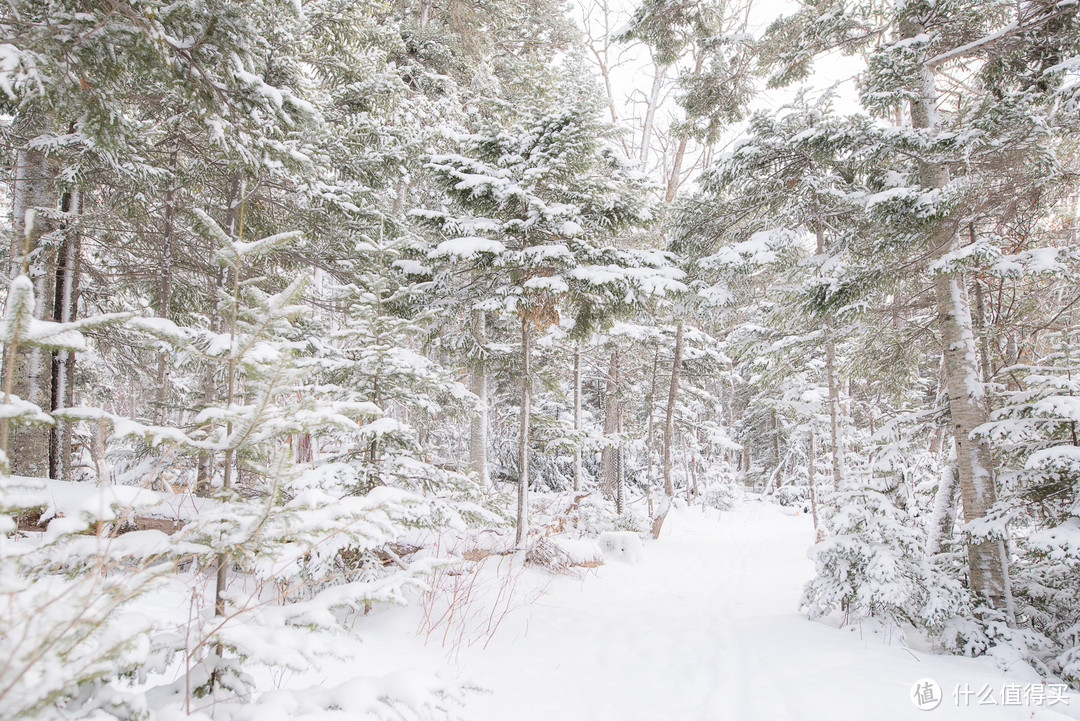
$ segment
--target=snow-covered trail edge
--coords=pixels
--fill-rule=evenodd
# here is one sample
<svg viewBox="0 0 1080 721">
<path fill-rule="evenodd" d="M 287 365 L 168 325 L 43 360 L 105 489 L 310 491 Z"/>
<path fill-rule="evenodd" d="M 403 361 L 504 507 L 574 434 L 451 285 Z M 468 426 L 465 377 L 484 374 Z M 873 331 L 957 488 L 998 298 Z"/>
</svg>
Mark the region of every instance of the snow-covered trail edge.
<svg viewBox="0 0 1080 721">
<path fill-rule="evenodd" d="M 489 693 L 471 694 L 464 716 L 475 721 L 661 721 L 865 719 L 1080 719 L 1080 695 L 1070 693 L 1070 706 L 1001 705 L 1000 696 L 1004 684 L 1030 684 L 1038 679 L 1018 668 L 1005 674 L 991 660 L 940 656 L 908 649 L 897 640 L 807 620 L 796 608 L 802 585 L 813 572 L 805 551 L 813 538 L 810 518 L 786 516 L 770 505 L 748 502 L 727 513 L 686 509 L 670 514 L 660 540 L 646 544 L 643 561 L 635 565 L 614 561 L 580 579 L 560 577 L 547 582 L 532 570 L 521 582 L 543 584 L 539 600 L 510 612 L 484 650 L 479 643 L 450 654 L 435 641 L 425 646 L 416 635 L 417 608 L 393 609 L 367 616 L 358 660 L 341 669 L 343 679 L 358 673 L 377 675 L 417 667 L 485 687 Z M 940 707 L 920 712 L 909 699 L 913 682 L 926 676 L 937 681 L 945 693 Z M 977 690 L 989 685 L 999 699 L 998 706 L 981 705 L 975 697 L 958 706 L 952 692 L 958 685 Z M 327 683 L 338 681 L 336 669 Z"/>
</svg>

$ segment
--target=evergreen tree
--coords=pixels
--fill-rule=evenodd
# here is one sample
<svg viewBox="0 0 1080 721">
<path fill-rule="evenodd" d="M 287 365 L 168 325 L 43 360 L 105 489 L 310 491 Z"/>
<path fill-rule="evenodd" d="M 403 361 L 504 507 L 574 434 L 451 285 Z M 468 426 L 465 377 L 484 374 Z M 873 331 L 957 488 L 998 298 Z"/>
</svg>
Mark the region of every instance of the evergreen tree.
<svg viewBox="0 0 1080 721">
<path fill-rule="evenodd" d="M 428 165 L 457 207 L 415 212 L 447 237 L 428 253 L 430 259 L 444 263 L 443 282 L 451 281 L 456 264 L 467 263 L 481 292 L 466 301 L 478 311 L 516 314 L 519 326 L 521 391 L 518 454 L 518 545 L 526 543 L 533 348 L 536 333 L 559 323 L 562 309 L 573 315 L 574 333 L 579 337 L 593 330 L 608 306 L 634 303 L 641 294 L 664 293 L 672 286 L 664 257 L 601 245 L 624 227 L 646 222 L 650 217 L 633 196 L 640 184 L 606 144 L 586 105 L 536 111 L 509 130 L 493 128 L 465 138 L 463 154 L 433 156 Z"/>
<path fill-rule="evenodd" d="M 798 13 L 777 22 L 771 30 L 775 83 L 805 77 L 816 54 L 836 46 L 850 52 L 865 48 L 871 51 L 861 97 L 868 110 L 884 114 L 906 105 L 911 125 L 892 137 L 894 144 L 914 152 L 915 160 L 889 191 L 871 200 L 889 208 L 895 236 L 928 253 L 929 262 L 941 261 L 933 278 L 939 330 L 944 348 L 953 434 L 966 521 L 972 522 L 986 515 L 994 500 L 993 462 L 988 443 L 970 437 L 973 430 L 987 420 L 970 312 L 963 283 L 946 264 L 962 248 L 957 224 L 976 208 L 964 200 L 967 167 L 1010 162 L 998 149 L 981 143 L 978 132 L 960 139 L 950 130 L 958 126 L 995 127 L 1023 147 L 1039 147 L 1043 124 L 1038 117 L 1052 100 L 1061 76 L 1039 71 L 1039 81 L 1033 82 L 1026 67 L 1052 68 L 1052 58 L 1073 54 L 1075 9 L 1062 13 L 1039 2 L 991 6 L 959 0 L 947 3 L 910 2 L 891 8 L 875 3 L 845 3 L 837 7 L 808 4 Z M 970 582 L 975 594 L 1012 616 L 1003 539 L 998 535 L 972 541 L 970 549 Z M 941 107 L 937 78 L 944 66 L 974 57 L 985 59 L 982 72 L 972 78 L 986 90 L 955 107 Z M 1047 43 L 1037 51 L 1031 43 L 1038 32 L 1047 32 Z M 1022 56 L 1025 71 L 1006 71 Z"/>
</svg>

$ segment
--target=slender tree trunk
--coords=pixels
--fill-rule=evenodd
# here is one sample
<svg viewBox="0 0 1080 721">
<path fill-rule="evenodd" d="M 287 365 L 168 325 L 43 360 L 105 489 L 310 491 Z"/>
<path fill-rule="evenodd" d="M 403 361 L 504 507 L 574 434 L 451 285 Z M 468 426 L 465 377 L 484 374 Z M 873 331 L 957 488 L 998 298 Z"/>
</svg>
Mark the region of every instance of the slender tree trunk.
<svg viewBox="0 0 1080 721">
<path fill-rule="evenodd" d="M 938 386 L 934 398 L 934 406 L 948 402 L 944 352 L 942 353 L 939 363 Z M 945 448 L 945 441 L 947 432 L 945 426 L 939 426 L 931 438 L 929 452 L 936 458 L 940 456 Z"/>
<path fill-rule="evenodd" d="M 664 79 L 668 70 L 668 66 L 655 65 L 655 72 L 647 104 L 643 130 L 642 142 L 639 157 L 643 170 L 647 164 L 655 120 L 655 116 L 658 106 Z"/>
<path fill-rule="evenodd" d="M 78 282 L 80 269 L 81 241 L 77 232 L 69 228 L 66 232 L 59 254 L 56 270 L 53 320 L 62 323 L 71 322 L 77 318 Z M 73 405 L 74 393 L 73 379 L 76 359 L 75 354 L 63 349 L 52 353 L 52 391 L 51 410 Z M 59 419 L 50 432 L 50 477 L 71 480 L 72 460 L 72 424 Z M 81 197 L 78 190 L 65 193 L 61 203 L 61 211 L 73 218 L 79 214 Z"/>
<path fill-rule="evenodd" d="M 782 463 L 782 458 L 780 436 L 780 429 L 777 415 L 774 409 L 770 414 L 770 419 L 773 454 L 777 470 L 774 474 L 774 478 L 779 479 L 779 473 Z M 783 484 L 778 481 L 778 486 Z"/>
<path fill-rule="evenodd" d="M 368 447 L 368 462 L 373 470 L 379 462 L 378 443 L 378 435 L 374 433 L 372 439 Z M 381 408 L 382 401 L 379 389 L 380 373 L 377 369 L 372 380 L 371 400 L 374 405 Z M 378 341 L 374 342 L 377 346 Z"/>
<path fill-rule="evenodd" d="M 650 385 L 646 403 L 648 410 L 646 450 L 647 470 L 647 477 L 646 492 L 649 518 L 653 518 L 654 508 L 653 497 L 654 475 L 652 452 L 654 445 L 654 412 L 656 383 L 659 365 L 659 343 L 654 348 L 654 359 L 652 369 Z"/>
<path fill-rule="evenodd" d="M 624 511 L 624 448 L 621 442 L 615 450 L 615 498 L 617 515 L 621 516 Z M 622 423 L 621 412 L 617 412 L 616 417 L 616 431 L 621 437 L 622 429 Z M 619 385 L 618 368 L 616 365 L 616 389 Z"/>
<path fill-rule="evenodd" d="M 235 237 L 240 213 L 242 182 L 242 175 L 238 172 L 233 178 L 229 191 L 224 228 L 230 236 Z M 217 304 L 217 300 L 221 292 L 226 286 L 226 278 L 221 269 L 217 267 L 208 278 L 208 290 L 212 305 L 210 321 L 210 330 L 215 333 L 221 332 L 223 322 Z M 208 496 L 212 491 L 214 456 L 210 451 L 201 451 L 198 457 L 196 479 L 196 494 Z M 208 407 L 217 401 L 218 393 L 214 363 L 207 363 L 202 378 L 203 403 Z M 212 255 L 216 248 L 210 247 L 207 252 Z"/>
<path fill-rule="evenodd" d="M 933 282 L 937 313 L 937 324 L 944 349 L 946 377 L 961 499 L 965 521 L 969 523 L 985 516 L 996 500 L 993 459 L 989 443 L 984 438 L 972 437 L 973 430 L 987 420 L 971 314 L 961 280 L 952 275 L 938 273 Z M 983 598 L 1014 621 L 1005 547 L 1001 540 L 988 540 L 968 545 L 969 585 L 974 595 Z M 910 105 L 913 128 L 928 130 L 931 137 L 938 133 L 936 80 L 930 67 L 925 64 L 921 68 L 922 92 Z M 942 223 L 931 240 L 934 259 L 958 249 L 957 235 L 949 224 Z M 924 188 L 944 188 L 948 181 L 948 171 L 945 166 L 923 161 L 920 165 L 920 181 Z M 905 37 L 915 37 L 926 29 L 910 21 L 900 30 Z"/>
<path fill-rule="evenodd" d="M 170 177 L 165 196 L 163 232 L 161 243 L 161 254 L 159 266 L 157 316 L 166 319 L 170 318 L 173 292 L 173 280 L 175 245 L 175 221 L 176 181 L 174 177 Z M 170 376 L 169 354 L 163 350 L 158 356 L 157 385 L 155 392 L 156 417 L 158 423 L 165 424 L 167 420 L 166 408 Z M 170 168 L 174 174 L 177 168 L 178 146 L 175 142 L 170 157 Z"/>
<path fill-rule="evenodd" d="M 683 449 L 688 478 L 687 483 L 687 499 L 688 503 L 699 496 L 699 491 L 696 466 L 697 462 L 697 456 L 696 451 L 692 453 L 687 450 L 685 434 L 683 437 Z"/>
<path fill-rule="evenodd" d="M 43 237 L 54 229 L 47 213 L 56 211 L 58 199 L 55 185 L 56 171 L 55 163 L 44 153 L 24 146 L 16 154 L 15 179 L 13 189 L 13 230 L 10 277 L 14 277 L 25 272 L 33 282 L 35 294 L 34 317 L 38 319 L 51 318 L 53 314 L 56 255 L 54 243 L 43 242 Z M 13 394 L 46 410 L 51 409 L 52 393 L 51 354 L 39 347 L 16 349 L 13 368 Z M 50 474 L 50 428 L 39 425 L 16 425 L 12 427 L 11 450 L 12 472 L 41 478 Z M 43 115 L 25 114 L 18 121 L 18 131 L 29 140 L 51 131 L 51 122 Z"/>
<path fill-rule="evenodd" d="M 605 413 L 603 430 L 606 437 L 616 433 L 618 422 L 617 380 L 618 376 L 618 350 L 611 353 L 605 387 L 604 400 L 604 407 Z M 601 490 L 605 498 L 613 498 L 617 482 L 617 448 L 606 445 L 603 449 L 601 455 Z"/>
<path fill-rule="evenodd" d="M 204 497 L 210 496 L 213 490 L 213 455 L 211 451 L 203 450 L 198 453 L 195 488 L 195 494 Z M 210 407 L 216 402 L 217 394 L 214 364 L 208 362 L 203 369 L 201 381 L 202 400 L 204 407 Z M 220 332 L 220 324 L 217 312 L 213 312 L 210 321 L 210 330 L 215 333 Z M 221 287 L 220 272 L 217 281 L 211 284 L 211 289 L 215 290 Z"/>
<path fill-rule="evenodd" d="M 820 541 L 819 532 L 819 521 L 817 505 L 816 478 L 816 437 L 812 430 L 809 437 L 808 468 L 808 478 L 811 509 L 813 525 L 815 532 L 816 540 Z"/>
<path fill-rule="evenodd" d="M 676 150 L 672 169 L 668 179 L 665 194 L 665 203 L 670 205 L 675 198 L 681 183 L 681 170 L 687 147 L 687 140 L 685 137 L 680 140 Z"/>
<path fill-rule="evenodd" d="M 988 420 L 980 376 L 970 313 L 961 283 L 954 277 L 939 275 L 933 280 L 938 311 L 938 324 L 945 350 L 950 415 L 957 462 L 961 497 L 965 521 L 969 522 L 985 516 L 997 499 L 993 475 L 993 459 L 989 442 L 984 439 L 972 436 L 973 430 Z M 1007 568 L 1003 541 L 989 540 L 969 545 L 969 582 L 974 593 L 987 599 L 996 608 L 1009 611 L 1011 605 L 1006 577 Z"/>
<path fill-rule="evenodd" d="M 575 344 L 574 352 L 573 379 L 573 428 L 576 436 L 581 431 L 581 369 L 580 344 Z M 580 442 L 576 439 L 573 455 L 573 488 L 575 492 L 581 491 L 582 471 L 582 453 Z"/>
<path fill-rule="evenodd" d="M 683 325 L 681 320 L 677 326 L 674 352 L 665 419 L 665 424 L 663 444 L 663 467 L 665 495 L 669 497 L 674 496 L 672 476 L 672 448 L 674 441 L 674 421 L 683 351 Z"/>
<path fill-rule="evenodd" d="M 73 464 L 73 428 L 71 423 L 65 423 L 62 439 L 62 449 L 61 462 L 62 476 L 64 480 L 72 480 Z M 75 397 L 75 388 L 76 354 L 71 353 L 66 356 L 65 367 L 65 375 L 67 379 L 61 400 L 65 407 L 72 407 L 76 404 Z M 77 311 L 79 296 L 79 268 L 81 264 L 81 238 L 77 237 L 75 248 L 76 266 L 72 284 L 71 301 L 74 317 Z"/>
<path fill-rule="evenodd" d="M 826 315 L 823 324 L 825 336 L 826 370 L 829 399 L 830 431 L 830 452 L 834 491 L 840 491 L 846 474 L 845 453 L 841 424 L 842 414 L 841 394 L 840 389 L 841 383 L 837 370 L 834 330 L 834 322 L 831 315 Z M 824 228 L 821 220 L 815 220 L 816 243 L 818 256 L 826 253 Z"/>
<path fill-rule="evenodd" d="M 669 205 L 674 201 L 678 190 L 682 183 L 682 166 L 684 161 L 688 143 L 687 139 L 684 135 L 680 140 L 675 155 L 672 170 L 667 182 L 665 196 L 665 203 Z M 704 55 L 698 55 L 695 61 L 695 66 L 693 71 L 693 75 L 697 75 L 701 73 L 704 61 Z"/>
<path fill-rule="evenodd" d="M 736 434 L 734 406 L 735 402 L 735 383 L 733 363 L 729 358 L 729 379 L 728 390 L 729 390 L 727 407 L 728 415 L 728 432 L 730 440 L 734 443 Z M 735 450 L 728 450 L 726 453 L 726 459 L 730 464 L 735 458 Z M 741 453 L 739 459 L 741 465 Z"/>
<path fill-rule="evenodd" d="M 683 341 L 683 324 L 680 320 L 677 326 L 674 352 L 665 419 L 662 458 L 665 496 L 658 514 L 654 520 L 652 531 L 654 539 L 658 537 L 674 496 L 674 490 L 672 476 L 672 448 L 674 441 L 674 418 L 678 392 L 680 368 L 682 363 Z"/>
<path fill-rule="evenodd" d="M 470 390 L 479 400 L 479 411 L 472 419 L 470 425 L 469 454 L 470 467 L 479 479 L 484 488 L 488 488 L 489 478 L 487 453 L 488 441 L 488 407 L 486 366 L 481 351 L 481 355 L 474 366 L 470 378 Z M 486 340 L 486 317 L 483 311 L 473 311 L 472 328 L 475 342 L 482 348 Z"/>
<path fill-rule="evenodd" d="M 845 453 L 841 423 L 842 415 L 842 409 L 840 393 L 840 382 L 836 370 L 835 344 L 832 335 L 831 319 L 826 328 L 826 368 L 829 398 L 830 432 L 830 455 L 834 490 L 839 491 L 843 485 L 846 472 Z"/>
<path fill-rule="evenodd" d="M 239 307 L 240 267 L 230 269 L 227 277 L 231 292 L 229 327 L 230 340 L 226 380 L 226 408 L 231 410 L 235 400 L 236 384 L 236 338 Z M 244 187 L 242 177 L 239 173 L 235 177 L 229 205 L 226 227 L 229 235 L 237 241 L 242 240 L 243 230 Z M 222 552 L 218 554 L 215 599 L 215 616 L 225 615 L 225 593 L 227 586 L 228 555 Z M 223 489 L 227 491 L 233 486 L 232 470 L 235 452 L 230 445 L 224 453 L 223 476 Z M 233 429 L 232 421 L 228 420 L 225 429 L 225 438 L 230 439 Z"/>
<path fill-rule="evenodd" d="M 978 340 L 980 360 L 980 366 L 984 382 L 990 381 L 992 377 L 989 334 L 986 322 L 986 314 L 982 282 L 977 277 L 973 279 L 972 285 L 975 291 L 976 308 L 973 317 L 974 331 Z M 972 227 L 971 232 L 974 241 L 974 231 Z"/>
<path fill-rule="evenodd" d="M 527 542 L 528 528 L 529 443 L 529 428 L 531 421 L 531 345 L 528 313 L 522 315 L 521 330 L 522 352 L 523 363 L 521 385 L 521 412 L 519 446 L 519 477 L 517 507 L 517 526 L 515 546 L 518 550 L 524 550 Z"/>
<path fill-rule="evenodd" d="M 947 549 L 953 532 L 955 511 L 957 502 L 958 486 L 956 469 L 950 466 L 945 469 L 940 478 L 933 509 L 931 521 L 928 525 L 927 551 L 928 555 L 934 555 Z"/>
</svg>

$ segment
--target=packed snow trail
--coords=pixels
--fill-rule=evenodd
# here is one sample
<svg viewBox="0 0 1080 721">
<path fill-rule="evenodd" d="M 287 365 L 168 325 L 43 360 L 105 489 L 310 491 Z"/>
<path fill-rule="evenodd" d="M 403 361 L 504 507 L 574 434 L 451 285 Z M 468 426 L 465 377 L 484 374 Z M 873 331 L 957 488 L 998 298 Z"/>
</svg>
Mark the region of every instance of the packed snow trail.
<svg viewBox="0 0 1080 721">
<path fill-rule="evenodd" d="M 684 509 L 670 514 L 659 541 L 647 543 L 639 564 L 611 562 L 580 579 L 559 577 L 547 583 L 537 602 L 511 610 L 484 649 L 481 642 L 449 652 L 434 640 L 425 647 L 416 635 L 416 608 L 373 614 L 357 664 L 349 664 L 348 673 L 380 674 L 416 666 L 473 683 L 488 692 L 470 695 L 465 717 L 477 721 L 691 721 L 951 719 L 1080 719 L 1080 694 L 1068 692 L 1069 705 L 1003 705 L 1002 687 L 1039 682 L 1029 669 L 1001 672 L 992 660 L 941 656 L 906 648 L 899 639 L 808 620 L 796 610 L 802 586 L 813 572 L 805 552 L 812 539 L 811 521 L 806 515 L 791 517 L 764 503 L 745 503 L 729 513 Z M 913 682 L 929 677 L 941 685 L 943 700 L 933 711 L 918 710 L 911 700 Z M 979 691 L 986 686 L 992 689 L 998 705 L 980 704 L 975 694 L 963 699 L 963 690 Z M 539 580 L 541 572 L 531 570 L 522 583 Z"/>
</svg>

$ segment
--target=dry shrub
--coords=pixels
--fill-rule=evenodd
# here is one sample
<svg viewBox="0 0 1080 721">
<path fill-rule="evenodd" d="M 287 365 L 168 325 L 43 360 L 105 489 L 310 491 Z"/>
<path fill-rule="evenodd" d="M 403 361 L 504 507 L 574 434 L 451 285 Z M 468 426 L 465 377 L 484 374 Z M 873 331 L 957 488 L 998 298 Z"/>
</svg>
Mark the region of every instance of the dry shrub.
<svg viewBox="0 0 1080 721">
<path fill-rule="evenodd" d="M 426 643 L 437 637 L 451 657 L 456 657 L 462 648 L 480 643 L 485 648 L 507 616 L 516 609 L 533 603 L 543 592 L 542 588 L 523 592 L 517 589 L 523 568 L 511 555 L 504 556 L 487 552 L 491 559 L 497 559 L 493 569 L 491 560 L 475 561 L 435 567 L 428 587 L 421 592 L 419 600 L 422 613 L 418 633 L 424 637 Z"/>
<path fill-rule="evenodd" d="M 526 555 L 526 563 L 542 567 L 553 573 L 562 574 L 570 574 L 574 565 L 579 565 L 572 556 L 545 537 L 541 537 L 528 551 Z"/>
</svg>

